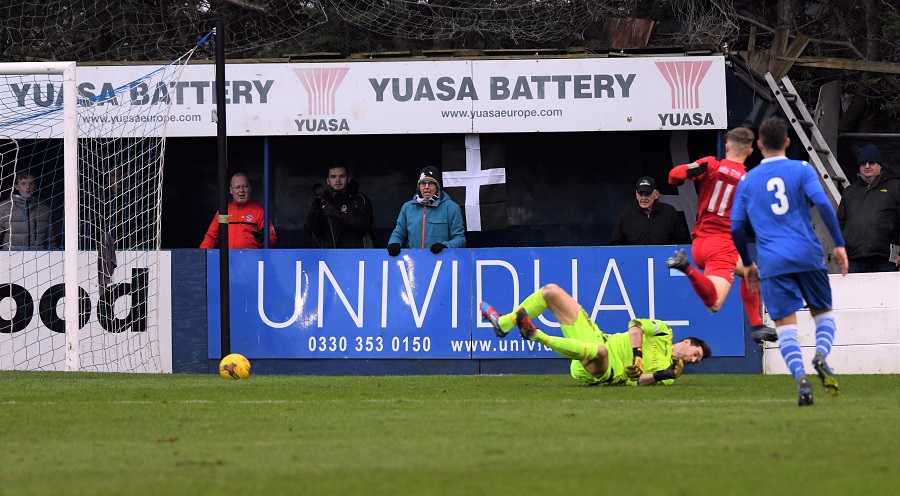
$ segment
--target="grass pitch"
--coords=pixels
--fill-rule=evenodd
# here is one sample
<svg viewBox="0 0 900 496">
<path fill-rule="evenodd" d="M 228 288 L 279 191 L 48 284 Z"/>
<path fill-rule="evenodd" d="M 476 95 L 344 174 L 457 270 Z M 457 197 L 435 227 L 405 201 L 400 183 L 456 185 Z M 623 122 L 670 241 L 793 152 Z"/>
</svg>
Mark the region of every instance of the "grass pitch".
<svg viewBox="0 0 900 496">
<path fill-rule="evenodd" d="M 566 375 L 362 377 L 255 376 L 245 381 L 224 381 L 217 376 L 31 372 L 0 372 L 0 494 L 129 494 L 470 495 L 646 494 L 651 495 L 769 494 L 893 494 L 900 479 L 900 383 L 897 376 L 840 376 L 841 397 L 830 398 L 816 380 L 815 406 L 798 408 L 793 380 L 787 376 L 719 375 L 686 375 L 674 387 L 581 387 Z"/>
</svg>

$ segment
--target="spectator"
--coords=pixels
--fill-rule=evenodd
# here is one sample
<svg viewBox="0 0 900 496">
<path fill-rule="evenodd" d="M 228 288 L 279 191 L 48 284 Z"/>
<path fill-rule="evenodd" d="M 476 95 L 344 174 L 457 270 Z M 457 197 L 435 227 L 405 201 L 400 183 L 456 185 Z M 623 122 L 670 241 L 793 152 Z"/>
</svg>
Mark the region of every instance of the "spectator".
<svg viewBox="0 0 900 496">
<path fill-rule="evenodd" d="M 659 195 L 655 180 L 651 177 L 641 177 L 636 186 L 636 193 L 637 205 L 628 206 L 621 212 L 610 241 L 610 245 L 657 245 L 690 244 L 691 240 L 683 216 L 672 206 L 658 201 Z"/>
<path fill-rule="evenodd" d="M 417 184 L 417 192 L 413 199 L 403 204 L 398 217 L 396 226 L 389 239 L 388 252 L 390 256 L 397 256 L 402 248 L 430 248 L 431 252 L 436 254 L 445 248 L 461 248 L 466 246 L 462 214 L 459 206 L 441 189 L 436 168 L 429 166 L 421 170 Z"/>
<path fill-rule="evenodd" d="M 313 188 L 315 195 L 304 229 L 316 242 L 321 248 L 369 248 L 373 246 L 371 233 L 373 220 L 373 211 L 370 199 L 358 191 L 359 185 L 354 179 L 350 179 L 349 169 L 345 165 L 328 168 L 326 185 L 316 184 Z"/>
<path fill-rule="evenodd" d="M 98 209 L 94 214 L 96 227 L 110 236 L 116 249 L 154 249 L 159 243 L 159 232 L 155 223 L 158 207 L 151 192 L 156 188 L 153 182 L 141 180 L 139 171 L 128 172 L 124 166 L 117 165 L 105 172 L 103 181 L 104 189 L 100 192 Z"/>
<path fill-rule="evenodd" d="M 14 250 L 47 250 L 56 249 L 57 245 L 51 217 L 51 209 L 47 204 L 37 201 L 37 183 L 34 175 L 27 171 L 19 171 L 15 177 L 14 189 L 18 192 L 0 204 L 0 248 Z"/>
<path fill-rule="evenodd" d="M 900 263 L 900 257 L 891 262 L 891 245 L 900 245 L 900 180 L 883 168 L 883 160 L 879 149 L 871 143 L 862 148 L 858 154 L 859 173 L 856 181 L 845 188 L 837 212 L 840 227 L 846 243 L 846 248 L 849 261 L 849 272 L 854 273 L 879 272 L 896 272 Z"/>
<path fill-rule="evenodd" d="M 251 186 L 248 177 L 243 173 L 236 173 L 231 177 L 230 190 L 233 200 L 228 206 L 228 212 L 229 234 L 228 245 L 230 249 L 255 249 L 264 247 L 264 209 L 250 198 Z M 219 223 L 217 214 L 213 219 L 200 247 L 206 249 L 218 248 L 219 242 Z M 271 220 L 269 226 L 269 242 L 271 247 L 277 246 L 277 236 Z"/>
</svg>

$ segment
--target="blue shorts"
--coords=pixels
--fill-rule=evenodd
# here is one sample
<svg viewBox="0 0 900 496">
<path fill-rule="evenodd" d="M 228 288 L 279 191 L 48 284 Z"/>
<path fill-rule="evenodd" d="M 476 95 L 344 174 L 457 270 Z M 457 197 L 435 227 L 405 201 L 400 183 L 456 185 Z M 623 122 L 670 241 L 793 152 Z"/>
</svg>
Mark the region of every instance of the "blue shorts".
<svg viewBox="0 0 900 496">
<path fill-rule="evenodd" d="M 826 310 L 832 308 L 832 297 L 828 274 L 826 269 L 812 271 L 784 274 L 765 278 L 760 281 L 760 291 L 771 318 L 775 320 L 791 315 L 805 306 L 815 309 Z"/>
</svg>

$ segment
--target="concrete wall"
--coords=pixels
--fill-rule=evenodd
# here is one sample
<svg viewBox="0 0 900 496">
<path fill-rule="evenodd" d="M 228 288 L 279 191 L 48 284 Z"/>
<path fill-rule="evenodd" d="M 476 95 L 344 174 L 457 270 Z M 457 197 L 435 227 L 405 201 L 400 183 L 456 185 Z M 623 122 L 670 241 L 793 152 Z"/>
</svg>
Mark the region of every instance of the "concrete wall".
<svg viewBox="0 0 900 496">
<path fill-rule="evenodd" d="M 889 273 L 830 275 L 836 327 L 835 343 L 827 361 L 836 374 L 900 374 L 900 272 Z M 798 336 L 807 373 L 812 373 L 811 361 L 815 351 L 815 324 L 807 309 L 798 312 Z M 763 353 L 763 368 L 765 374 L 787 374 L 788 370 L 781 355 L 776 343 L 767 343 Z"/>
</svg>

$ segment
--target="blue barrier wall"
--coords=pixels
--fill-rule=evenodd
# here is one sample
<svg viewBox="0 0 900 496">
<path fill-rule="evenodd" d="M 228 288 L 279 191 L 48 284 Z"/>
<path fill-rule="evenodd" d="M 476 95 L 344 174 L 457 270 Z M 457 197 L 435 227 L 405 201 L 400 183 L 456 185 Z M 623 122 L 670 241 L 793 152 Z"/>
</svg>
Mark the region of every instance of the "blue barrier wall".
<svg viewBox="0 0 900 496">
<path fill-rule="evenodd" d="M 669 247 L 522 248 L 447 250 L 436 256 L 425 250 L 405 250 L 399 258 L 391 258 L 382 250 L 236 250 L 231 252 L 231 350 L 249 356 L 257 373 L 341 375 L 551 373 L 568 373 L 568 361 L 539 346 L 530 348 L 514 333 L 501 342 L 476 313 L 480 298 L 506 310 L 542 284 L 554 282 L 573 294 L 606 332 L 621 332 L 631 316 L 659 318 L 673 324 L 677 339 L 693 334 L 710 342 L 715 356 L 689 369 L 690 373 L 758 373 L 762 370 L 760 348 L 748 339 L 747 324 L 736 286 L 720 313 L 710 314 L 702 305 L 683 276 L 665 268 L 664 260 L 674 249 Z M 174 250 L 173 259 L 173 368 L 176 373 L 211 373 L 217 370 L 219 347 L 217 250 Z M 546 332 L 559 333 L 548 311 L 539 322 Z"/>
</svg>

